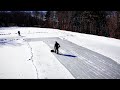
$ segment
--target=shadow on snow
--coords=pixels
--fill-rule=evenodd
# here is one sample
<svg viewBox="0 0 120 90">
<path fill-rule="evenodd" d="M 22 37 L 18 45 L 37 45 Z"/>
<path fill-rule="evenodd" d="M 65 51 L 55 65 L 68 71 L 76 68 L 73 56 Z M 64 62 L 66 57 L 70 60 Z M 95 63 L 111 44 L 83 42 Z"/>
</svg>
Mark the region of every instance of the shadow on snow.
<svg viewBox="0 0 120 90">
<path fill-rule="evenodd" d="M 76 57 L 78 56 L 67 54 L 65 54 L 59 53 L 59 55 L 71 57 Z"/>
</svg>

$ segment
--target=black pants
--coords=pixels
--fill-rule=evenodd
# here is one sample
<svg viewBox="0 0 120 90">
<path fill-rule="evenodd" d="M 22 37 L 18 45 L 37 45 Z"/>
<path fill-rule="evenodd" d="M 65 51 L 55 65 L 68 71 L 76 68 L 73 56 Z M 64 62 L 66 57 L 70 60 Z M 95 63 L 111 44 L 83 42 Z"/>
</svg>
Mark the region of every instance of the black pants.
<svg viewBox="0 0 120 90">
<path fill-rule="evenodd" d="M 20 33 L 17 34 L 20 36 Z"/>
<path fill-rule="evenodd" d="M 57 53 L 58 55 L 59 51 L 58 48 L 55 48 L 55 53 Z"/>
</svg>

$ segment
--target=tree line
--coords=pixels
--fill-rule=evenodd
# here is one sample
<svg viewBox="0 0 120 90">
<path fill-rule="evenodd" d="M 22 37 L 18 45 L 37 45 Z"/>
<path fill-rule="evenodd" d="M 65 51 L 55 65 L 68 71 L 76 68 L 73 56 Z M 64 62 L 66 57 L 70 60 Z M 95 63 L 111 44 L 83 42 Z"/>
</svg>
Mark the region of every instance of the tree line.
<svg viewBox="0 0 120 90">
<path fill-rule="evenodd" d="M 90 34 L 98 35 L 103 36 L 109 37 L 118 38 L 120 39 L 120 12 L 118 11 L 48 11 L 46 15 L 47 18 L 46 23 L 46 27 L 54 28 L 58 28 L 58 29 L 71 31 L 83 33 Z"/>
<path fill-rule="evenodd" d="M 97 35 L 103 36 L 116 38 L 120 39 L 120 12 L 118 11 L 48 11 L 45 13 L 37 11 L 0 11 L 0 27 L 18 26 L 23 27 L 37 27 L 50 28 L 54 28 L 58 29 L 65 30 L 82 33 Z"/>
<path fill-rule="evenodd" d="M 22 11 L 8 11 L 10 12 L 6 11 L 0 11 L 0 26 L 2 27 L 17 26 L 29 27 L 36 26 L 40 26 L 38 27 L 42 26 L 43 20 L 42 19 L 37 17 L 38 13 L 37 15 L 37 12 L 32 12 L 34 13 Z"/>
</svg>

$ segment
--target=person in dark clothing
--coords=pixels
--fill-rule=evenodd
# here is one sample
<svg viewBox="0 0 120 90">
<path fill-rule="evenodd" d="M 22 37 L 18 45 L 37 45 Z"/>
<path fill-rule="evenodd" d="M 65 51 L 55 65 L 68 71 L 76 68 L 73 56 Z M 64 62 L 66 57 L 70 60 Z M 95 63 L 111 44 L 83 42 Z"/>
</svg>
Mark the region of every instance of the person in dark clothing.
<svg viewBox="0 0 120 90">
<path fill-rule="evenodd" d="M 59 53 L 59 49 L 60 45 L 56 40 L 54 47 L 55 53 L 59 54 L 57 53 Z"/>
<path fill-rule="evenodd" d="M 18 35 L 20 36 L 20 31 L 18 31 Z"/>
</svg>

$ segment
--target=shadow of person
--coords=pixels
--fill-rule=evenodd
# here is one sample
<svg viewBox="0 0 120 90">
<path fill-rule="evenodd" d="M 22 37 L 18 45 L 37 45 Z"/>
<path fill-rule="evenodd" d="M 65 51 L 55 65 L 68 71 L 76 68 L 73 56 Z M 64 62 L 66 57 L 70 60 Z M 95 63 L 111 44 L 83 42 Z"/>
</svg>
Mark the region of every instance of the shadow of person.
<svg viewBox="0 0 120 90">
<path fill-rule="evenodd" d="M 67 54 L 58 53 L 59 55 L 71 57 L 76 57 L 78 56 Z"/>
</svg>

